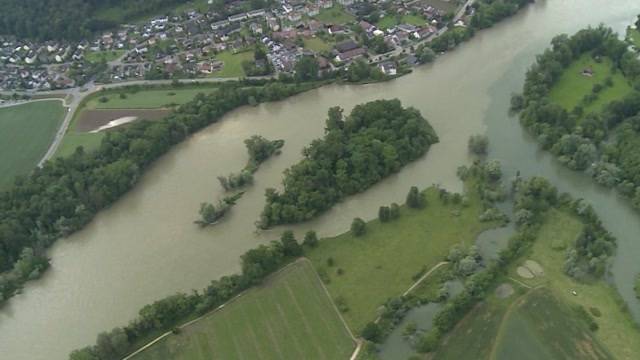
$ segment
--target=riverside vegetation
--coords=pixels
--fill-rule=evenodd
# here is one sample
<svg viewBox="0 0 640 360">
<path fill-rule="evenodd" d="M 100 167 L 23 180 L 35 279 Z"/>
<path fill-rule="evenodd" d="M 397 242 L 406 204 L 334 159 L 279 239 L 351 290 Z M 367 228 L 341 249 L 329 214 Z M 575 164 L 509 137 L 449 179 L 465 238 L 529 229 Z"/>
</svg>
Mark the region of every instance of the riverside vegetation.
<svg viewBox="0 0 640 360">
<path fill-rule="evenodd" d="M 399 170 L 403 166 L 425 154 L 431 145 L 437 142 L 438 138 L 431 126 L 415 108 L 403 108 L 399 100 L 378 100 L 354 107 L 349 117 L 343 118 L 342 109 L 336 107 L 329 109 L 324 138 L 313 141 L 311 145 L 303 150 L 304 159 L 285 171 L 282 194 L 274 189 L 266 190 L 266 203 L 258 227 L 268 228 L 274 225 L 298 222 L 310 219 L 329 209 L 331 206 L 345 197 L 365 190 L 383 178 Z"/>
<path fill-rule="evenodd" d="M 635 53 L 629 50 L 626 42 L 620 40 L 611 29 L 602 26 L 582 30 L 572 36 L 561 35 L 552 39 L 552 47 L 537 58 L 536 62 L 527 73 L 523 93 L 512 98 L 512 108 L 521 111 L 520 116 L 522 123 L 537 139 L 543 148 L 551 151 L 564 164 L 571 169 L 589 172 L 597 183 L 610 188 L 617 188 L 622 195 L 629 197 L 634 208 L 640 208 L 640 145 L 639 139 L 640 127 L 640 61 Z M 567 99 L 567 94 L 577 95 L 578 99 Z M 585 64 L 580 68 L 575 67 L 575 62 Z M 572 91 L 559 91 L 560 86 Z"/>
<path fill-rule="evenodd" d="M 319 83 L 287 83 L 260 81 L 222 83 L 217 91 L 208 95 L 199 94 L 191 101 L 180 106 L 162 121 L 140 121 L 123 128 L 106 133 L 98 149 L 86 153 L 81 146 L 70 156 L 47 162 L 27 177 L 18 177 L 13 186 L 7 191 L 0 193 L 0 281 L 0 303 L 14 294 L 26 280 L 38 277 L 48 262 L 44 250 L 59 238 L 67 236 L 85 226 L 98 211 L 110 205 L 135 185 L 146 167 L 187 136 L 218 120 L 226 113 L 240 106 L 281 99 L 317 87 Z"/>
</svg>

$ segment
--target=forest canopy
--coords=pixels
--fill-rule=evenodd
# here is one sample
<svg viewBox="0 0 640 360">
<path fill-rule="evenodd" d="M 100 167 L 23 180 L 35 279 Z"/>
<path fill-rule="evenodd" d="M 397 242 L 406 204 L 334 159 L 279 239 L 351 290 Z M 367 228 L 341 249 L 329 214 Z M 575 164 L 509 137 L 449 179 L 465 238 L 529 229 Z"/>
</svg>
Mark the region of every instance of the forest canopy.
<svg viewBox="0 0 640 360">
<path fill-rule="evenodd" d="M 24 38 L 30 38 L 40 40 L 58 39 L 77 40 L 87 37 L 94 32 L 116 27 L 119 21 L 124 22 L 147 14 L 165 9 L 171 6 L 187 2 L 189 0 L 51 0 L 47 1 L 39 0 L 0 0 L 0 34 L 9 34 Z M 105 16 L 104 13 L 113 13 L 118 16 Z"/>
<path fill-rule="evenodd" d="M 329 108 L 324 137 L 313 141 L 303 152 L 304 159 L 286 170 L 283 182 L 284 190 L 280 193 L 273 189 L 266 189 L 266 203 L 258 226 L 265 228 L 274 225 L 308 220 L 327 210 L 342 198 L 365 190 L 385 177 L 399 170 L 408 163 L 424 155 L 432 144 L 438 142 L 438 138 L 431 126 L 415 108 L 403 108 L 401 101 L 397 100 L 379 100 L 356 106 L 348 117 L 343 118 L 343 110 L 338 107 Z"/>
</svg>

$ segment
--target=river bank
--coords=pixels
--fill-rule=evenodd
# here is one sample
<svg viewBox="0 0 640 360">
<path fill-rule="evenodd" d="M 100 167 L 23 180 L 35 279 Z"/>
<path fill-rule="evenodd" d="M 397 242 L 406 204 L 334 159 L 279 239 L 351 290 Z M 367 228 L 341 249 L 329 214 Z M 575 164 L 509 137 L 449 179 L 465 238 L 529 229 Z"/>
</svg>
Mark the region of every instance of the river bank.
<svg viewBox="0 0 640 360">
<path fill-rule="evenodd" d="M 269 233 L 255 234 L 253 224 L 264 201 L 263 192 L 266 187 L 278 187 L 283 169 L 300 159 L 299 152 L 304 145 L 321 134 L 327 107 L 339 105 L 349 110 L 354 104 L 380 98 L 399 97 L 405 104 L 417 107 L 433 125 L 441 140 L 426 157 L 366 192 L 348 199 L 314 222 L 294 227 L 299 233 L 313 227 L 324 237 L 345 231 L 354 217 L 374 218 L 380 203 L 402 202 L 409 186 L 427 187 L 435 182 L 453 191 L 462 189 L 454 170 L 459 164 L 467 162 L 466 142 L 470 134 L 486 132 L 492 142 L 490 157 L 499 158 L 510 175 L 517 170 L 550 178 L 561 190 L 575 193 L 603 207 L 595 210 L 620 241 L 614 267 L 616 278 L 629 271 L 631 279 L 638 271 L 632 260 L 640 255 L 634 240 L 640 229 L 637 218 L 612 196 L 593 187 L 590 180 L 558 166 L 524 134 L 517 120 L 506 115 L 510 95 L 521 88 L 524 71 L 538 52 L 559 32 L 573 32 L 589 24 L 604 22 L 619 30 L 628 24 L 640 5 L 630 1 L 604 3 L 577 1 L 541 1 L 494 28 L 481 32 L 452 52 L 402 78 L 387 83 L 362 86 L 329 86 L 300 95 L 286 101 L 233 111 L 223 121 L 204 130 L 177 147 L 151 167 L 135 189 L 113 206 L 102 213 L 87 228 L 54 246 L 50 252 L 53 267 L 42 279 L 27 285 L 24 293 L 15 297 L 0 315 L 0 346 L 8 357 L 14 359 L 37 359 L 64 358 L 70 350 L 92 342 L 96 333 L 127 322 L 142 305 L 172 293 L 205 286 L 211 278 L 238 271 L 237 257 L 245 250 L 273 238 Z M 246 161 L 242 139 L 257 133 L 266 137 L 285 139 L 288 150 L 256 172 L 256 183 L 237 206 L 238 214 L 213 229 L 198 231 L 192 226 L 193 212 L 203 197 L 212 197 L 213 178 L 237 169 L 237 164 Z M 202 154 L 232 154 L 228 157 L 207 157 Z"/>
</svg>

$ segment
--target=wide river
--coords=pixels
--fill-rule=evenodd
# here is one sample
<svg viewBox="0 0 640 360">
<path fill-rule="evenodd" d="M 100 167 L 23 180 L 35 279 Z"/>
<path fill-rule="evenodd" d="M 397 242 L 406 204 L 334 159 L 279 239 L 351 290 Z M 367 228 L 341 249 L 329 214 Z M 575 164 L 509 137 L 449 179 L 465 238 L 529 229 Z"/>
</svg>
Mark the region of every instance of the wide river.
<svg viewBox="0 0 640 360">
<path fill-rule="evenodd" d="M 588 177 L 564 169 L 546 153 L 539 151 L 535 143 L 524 133 L 517 120 L 507 115 L 510 94 L 521 90 L 525 70 L 555 35 L 561 32 L 572 33 L 582 27 L 604 23 L 621 32 L 640 12 L 640 0 L 539 0 L 521 13 L 491 29 L 478 33 L 474 39 L 430 65 L 419 68 L 412 74 L 387 83 L 364 86 L 329 86 L 297 96 L 285 101 L 240 109 L 192 137 L 155 163 L 135 189 L 109 209 L 100 213 L 86 229 L 58 242 L 51 250 L 52 267 L 42 279 L 31 283 L 0 312 L 0 358 L 10 360 L 36 360 L 65 359 L 72 349 L 93 343 L 98 332 L 125 324 L 134 317 L 141 306 L 178 291 L 204 288 L 210 280 L 239 270 L 238 256 L 248 249 L 277 237 L 282 228 L 256 234 L 254 223 L 264 205 L 264 188 L 279 186 L 283 170 L 299 159 L 301 149 L 313 139 L 322 135 L 327 108 L 340 104 L 348 112 L 354 105 L 375 99 L 396 97 L 420 110 L 435 128 L 441 140 L 426 156 L 364 193 L 348 199 L 315 221 L 296 227 L 298 233 L 313 228 L 325 237 L 346 231 L 353 217 L 374 218 L 379 205 L 402 200 L 411 185 L 424 187 L 437 183 L 455 191 L 462 189 L 455 176 L 456 167 L 469 161 L 466 154 L 466 141 L 471 134 L 487 132 L 491 141 L 491 156 L 502 161 L 507 171 L 519 170 L 526 176 L 539 175 L 547 177 L 561 189 L 592 202 L 606 225 L 619 240 L 618 254 L 612 267 L 612 278 L 638 319 L 640 307 L 633 294 L 632 281 L 640 269 L 640 217 L 613 193 L 594 186 Z M 193 224 L 201 201 L 214 201 L 223 195 L 215 177 L 240 169 L 248 158 L 242 140 L 254 134 L 287 140 L 282 155 L 266 162 L 256 174 L 256 182 L 222 223 L 204 231 Z"/>
</svg>

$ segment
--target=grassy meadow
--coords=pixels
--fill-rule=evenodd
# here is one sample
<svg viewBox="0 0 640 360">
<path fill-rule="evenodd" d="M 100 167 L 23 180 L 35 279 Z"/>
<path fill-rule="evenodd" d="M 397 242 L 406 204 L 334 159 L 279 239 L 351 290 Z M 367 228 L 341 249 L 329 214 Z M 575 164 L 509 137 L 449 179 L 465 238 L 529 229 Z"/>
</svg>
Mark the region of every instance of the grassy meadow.
<svg viewBox="0 0 640 360">
<path fill-rule="evenodd" d="M 329 279 L 327 286 L 333 298 L 338 299 L 349 308 L 343 315 L 353 331 L 359 332 L 365 324 L 377 318 L 377 310 L 388 298 L 398 296 L 408 289 L 414 282 L 412 277 L 424 269 L 429 269 L 445 259 L 452 245 L 462 243 L 467 246 L 471 245 L 478 234 L 493 225 L 479 222 L 478 217 L 481 212 L 481 203 L 475 194 L 469 194 L 469 206 L 465 207 L 451 203 L 445 205 L 438 197 L 438 189 L 431 188 L 426 191 L 427 206 L 419 210 L 402 207 L 400 217 L 387 223 L 380 223 L 377 219 L 367 223 L 367 233 L 357 238 L 349 232 L 333 238 L 322 239 L 320 246 L 309 250 L 307 256 L 314 264 L 315 268 Z M 327 261 L 331 258 L 335 265 L 329 266 Z"/>
<path fill-rule="evenodd" d="M 320 13 L 315 17 L 317 20 L 326 24 L 345 24 L 355 20 L 353 16 L 345 11 L 343 7 L 339 5 L 335 5 L 331 8 L 327 9 L 321 9 Z"/>
<path fill-rule="evenodd" d="M 213 312 L 199 321 L 182 328 L 179 334 L 172 334 L 132 358 L 135 360 L 169 359 L 182 360 L 246 359 L 347 359 L 355 348 L 355 344 L 322 286 L 312 266 L 306 261 L 299 261 L 269 279 L 262 285 L 250 290 L 218 311 Z"/>
<path fill-rule="evenodd" d="M 590 94 L 594 85 L 599 84 L 604 85 L 606 77 L 610 77 L 613 81 L 613 86 L 603 88 L 598 95 L 597 99 L 584 108 L 584 114 L 600 111 L 603 106 L 616 99 L 620 99 L 632 91 L 632 88 L 624 76 L 620 71 L 612 72 L 613 64 L 609 58 L 603 58 L 600 62 L 596 62 L 589 53 L 584 55 L 567 67 L 564 72 L 552 88 L 549 94 L 551 100 L 560 105 L 568 111 L 572 111 L 580 103 L 584 96 Z M 590 67 L 593 71 L 592 77 L 582 75 L 583 70 Z"/>
<path fill-rule="evenodd" d="M 104 60 L 104 61 L 109 62 L 115 60 L 119 58 L 125 54 L 125 50 L 113 50 L 111 51 L 88 51 L 85 55 L 86 60 L 93 63 L 97 63 Z"/>
<path fill-rule="evenodd" d="M 65 110 L 60 101 L 54 100 L 50 101 L 39 101 L 0 109 L 0 189 L 5 188 L 13 183 L 15 176 L 28 174 L 34 168 L 45 153 L 53 140 L 65 114 Z"/>
<path fill-rule="evenodd" d="M 304 38 L 303 40 L 304 44 L 304 47 L 315 52 L 320 52 L 329 51 L 332 49 L 333 43 L 326 42 L 326 41 L 320 38 L 316 37 L 312 37 L 308 38 Z"/>
<path fill-rule="evenodd" d="M 399 24 L 407 24 L 417 26 L 423 26 L 426 24 L 426 20 L 420 16 L 416 15 L 405 15 L 401 17 L 400 21 L 393 15 L 388 15 L 379 20 L 376 24 L 377 27 L 383 30 L 393 27 Z"/>
<path fill-rule="evenodd" d="M 513 354 L 520 354 L 519 359 L 559 359 L 612 359 L 608 352 L 593 336 L 582 319 L 576 316 L 575 312 L 557 299 L 545 287 L 531 291 L 519 301 L 514 304 L 513 311 L 508 312 L 499 332 L 492 354 L 494 359 L 507 360 L 512 358 Z"/>
<path fill-rule="evenodd" d="M 251 61 L 254 59 L 254 55 L 253 51 L 246 51 L 238 53 L 234 53 L 230 51 L 225 51 L 216 55 L 216 60 L 222 61 L 224 64 L 221 70 L 214 72 L 211 76 L 220 77 L 241 77 L 245 76 L 245 73 L 242 64 L 245 61 Z"/>
<path fill-rule="evenodd" d="M 198 87 L 177 87 L 173 89 L 147 89 L 134 92 L 129 92 L 123 91 L 122 93 L 126 94 L 126 98 L 121 98 L 119 92 L 110 92 L 104 95 L 98 94 L 94 96 L 86 103 L 85 108 L 90 109 L 152 109 L 169 107 L 173 105 L 180 105 L 188 102 L 194 98 L 199 93 L 208 93 L 215 91 L 215 87 L 208 88 Z M 103 96 L 109 100 L 101 103 L 100 99 Z"/>
<path fill-rule="evenodd" d="M 550 289 L 557 298 L 570 305 L 582 305 L 586 310 L 596 309 L 602 315 L 594 319 L 600 327 L 594 335 L 617 359 L 633 359 L 640 351 L 640 333 L 627 311 L 621 308 L 622 303 L 616 290 L 603 280 L 588 282 L 578 282 L 564 274 L 563 269 L 565 258 L 565 250 L 561 249 L 562 242 L 569 248 L 578 236 L 582 228 L 582 224 L 574 217 L 562 211 L 553 210 L 548 216 L 545 224 L 541 229 L 537 240 L 533 245 L 528 258 L 537 262 L 543 267 L 545 274 L 542 278 L 526 279 L 519 278 L 519 280 L 531 286 L 544 286 Z M 514 268 L 509 271 L 513 277 L 517 277 Z M 572 295 L 572 291 L 576 291 L 577 296 Z"/>
</svg>

